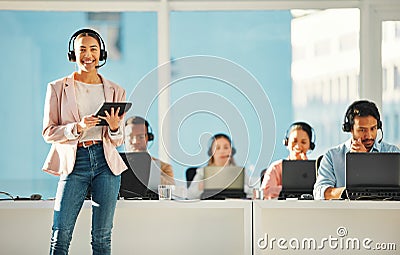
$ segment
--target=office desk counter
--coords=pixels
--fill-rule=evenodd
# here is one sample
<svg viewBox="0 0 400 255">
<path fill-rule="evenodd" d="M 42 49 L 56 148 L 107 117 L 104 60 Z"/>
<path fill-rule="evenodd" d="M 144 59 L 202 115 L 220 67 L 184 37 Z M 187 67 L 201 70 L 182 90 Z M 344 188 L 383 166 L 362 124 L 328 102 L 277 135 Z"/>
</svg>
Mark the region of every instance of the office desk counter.
<svg viewBox="0 0 400 255">
<path fill-rule="evenodd" d="M 113 232 L 112 247 L 113 255 L 138 254 L 150 255 L 155 254 L 219 254 L 361 254 L 400 254 L 400 202 L 346 201 L 261 201 L 237 200 L 215 201 L 129 201 L 120 200 L 117 205 Z M 53 210 L 53 201 L 0 201 L 0 254 L 48 254 Z M 90 239 L 91 205 L 90 201 L 86 201 L 77 222 L 70 250 L 71 255 L 91 254 Z"/>
<path fill-rule="evenodd" d="M 252 202 L 248 200 L 204 201 L 129 201 L 119 200 L 115 214 L 112 238 L 112 255 L 141 254 L 145 255 L 160 254 L 166 255 L 191 254 L 196 255 L 213 254 L 217 255 L 226 254 L 248 255 L 252 254 Z M 48 254 L 53 212 L 53 201 L 0 201 L 0 208 L 0 253 L 18 255 L 26 254 L 39 255 Z M 90 237 L 91 215 L 91 202 L 86 200 L 78 219 L 70 248 L 70 255 L 91 254 Z"/>
<path fill-rule="evenodd" d="M 253 227 L 254 235 L 253 240 L 254 254 L 339 254 L 400 254 L 400 202 L 388 201 L 284 201 L 280 200 L 264 201 L 253 201 Z"/>
</svg>

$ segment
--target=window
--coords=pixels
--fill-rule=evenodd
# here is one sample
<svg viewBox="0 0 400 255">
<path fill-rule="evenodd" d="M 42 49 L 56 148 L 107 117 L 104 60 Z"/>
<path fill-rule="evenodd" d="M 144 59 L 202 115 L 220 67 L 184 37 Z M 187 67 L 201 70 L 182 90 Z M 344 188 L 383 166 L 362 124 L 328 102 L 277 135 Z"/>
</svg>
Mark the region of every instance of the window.
<svg viewBox="0 0 400 255">
<path fill-rule="evenodd" d="M 400 87 L 400 75 L 398 66 L 394 66 L 393 71 L 393 75 L 394 89 L 399 89 Z"/>
<path fill-rule="evenodd" d="M 298 87 L 297 91 L 301 91 L 306 95 L 316 95 L 315 104 L 308 103 L 294 108 L 294 119 L 304 120 L 318 127 L 316 130 L 318 145 L 315 150 L 316 155 L 324 153 L 329 148 L 344 140 L 346 136 L 341 135 L 341 126 L 342 116 L 348 104 L 358 97 L 358 87 L 357 78 L 359 71 L 359 49 L 358 45 L 359 31 L 359 11 L 355 9 L 327 9 L 329 10 L 314 11 L 292 19 L 292 44 L 298 48 L 302 47 L 316 54 L 309 54 L 306 58 L 301 60 L 293 59 L 292 66 L 292 77 L 294 86 Z M 313 84 L 307 87 L 306 84 Z"/>
<path fill-rule="evenodd" d="M 386 35 L 386 39 L 382 43 L 381 55 L 382 61 L 383 89 L 382 118 L 384 120 L 383 124 L 384 132 L 384 139 L 391 143 L 400 144 L 399 125 L 399 117 L 397 109 L 400 107 L 400 72 L 399 68 L 400 64 L 400 53 L 399 26 L 400 22 L 396 20 L 382 21 L 382 33 Z"/>
<path fill-rule="evenodd" d="M 399 140 L 400 142 L 400 127 L 399 129 L 400 123 L 399 115 L 400 114 L 396 113 L 394 115 L 393 125 L 394 135 L 393 140 L 398 143 Z"/>
<path fill-rule="evenodd" d="M 387 68 L 384 67 L 382 71 L 383 85 L 383 92 L 385 93 L 388 88 L 388 83 L 387 74 L 388 76 Z"/>
<path fill-rule="evenodd" d="M 339 41 L 339 45 L 340 51 L 348 51 L 355 50 L 357 49 L 358 39 L 358 34 L 356 33 L 352 33 L 348 34 L 340 36 Z"/>
<path fill-rule="evenodd" d="M 330 43 L 332 43 L 328 40 L 326 40 L 317 42 L 316 43 L 314 47 L 314 56 L 316 57 L 320 57 L 329 55 L 331 52 Z"/>
<path fill-rule="evenodd" d="M 121 58 L 122 44 L 121 39 L 122 41 L 121 35 L 122 31 L 121 22 L 121 13 L 111 12 L 104 13 L 104 12 L 99 13 L 97 12 L 87 12 L 88 25 L 97 30 L 101 34 L 103 38 L 107 43 L 107 47 L 108 59 L 115 59 L 117 60 Z"/>
<path fill-rule="evenodd" d="M 396 39 L 400 39 L 400 21 L 398 21 L 394 22 L 395 37 Z"/>
</svg>

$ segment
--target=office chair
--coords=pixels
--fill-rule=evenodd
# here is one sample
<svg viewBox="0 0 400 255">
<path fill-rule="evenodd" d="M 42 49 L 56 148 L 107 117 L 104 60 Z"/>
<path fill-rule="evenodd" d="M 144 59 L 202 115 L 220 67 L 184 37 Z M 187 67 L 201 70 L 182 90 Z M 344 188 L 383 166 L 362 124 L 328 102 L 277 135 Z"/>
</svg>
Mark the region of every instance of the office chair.
<svg viewBox="0 0 400 255">
<path fill-rule="evenodd" d="M 316 160 L 315 165 L 316 177 L 318 177 L 318 169 L 320 165 L 320 163 L 323 157 L 323 155 L 320 155 Z"/>
<path fill-rule="evenodd" d="M 264 177 L 265 173 L 267 169 L 263 169 L 260 174 L 260 187 L 261 187 Z"/>
<path fill-rule="evenodd" d="M 195 175 L 196 175 L 197 167 L 191 167 L 187 169 L 185 175 L 186 173 L 187 188 L 189 187 Z"/>
</svg>

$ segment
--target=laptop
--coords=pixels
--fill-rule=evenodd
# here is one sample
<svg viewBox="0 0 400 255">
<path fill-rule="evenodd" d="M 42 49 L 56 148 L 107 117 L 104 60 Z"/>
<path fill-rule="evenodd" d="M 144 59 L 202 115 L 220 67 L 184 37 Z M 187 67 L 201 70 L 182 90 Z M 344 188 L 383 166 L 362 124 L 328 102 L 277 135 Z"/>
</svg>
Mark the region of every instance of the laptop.
<svg viewBox="0 0 400 255">
<path fill-rule="evenodd" d="M 347 153 L 345 165 L 346 169 L 346 187 L 347 197 L 352 200 L 383 200 L 387 199 L 400 200 L 400 153 L 393 152 L 393 153 L 388 152 L 386 153 Z"/>
<path fill-rule="evenodd" d="M 282 165 L 282 189 L 278 199 L 286 199 L 290 198 L 297 199 L 312 199 L 313 189 L 316 179 L 315 160 L 283 160 Z"/>
<path fill-rule="evenodd" d="M 148 185 L 150 177 L 151 159 L 150 155 L 146 152 L 121 152 L 120 155 L 124 161 L 128 168 L 128 169 L 121 174 L 120 197 L 126 199 L 158 199 L 158 194 L 155 192 L 148 189 Z"/>
<path fill-rule="evenodd" d="M 244 198 L 247 196 L 244 192 L 244 168 L 239 166 L 225 166 L 221 167 L 213 166 L 208 166 L 204 168 L 204 181 L 203 179 L 204 190 L 202 194 L 201 199 L 215 199 L 238 198 Z"/>
<path fill-rule="evenodd" d="M 158 185 L 162 184 L 161 183 L 161 166 L 160 161 L 151 160 L 150 173 L 148 185 L 148 188 L 154 191 L 158 191 Z"/>
</svg>

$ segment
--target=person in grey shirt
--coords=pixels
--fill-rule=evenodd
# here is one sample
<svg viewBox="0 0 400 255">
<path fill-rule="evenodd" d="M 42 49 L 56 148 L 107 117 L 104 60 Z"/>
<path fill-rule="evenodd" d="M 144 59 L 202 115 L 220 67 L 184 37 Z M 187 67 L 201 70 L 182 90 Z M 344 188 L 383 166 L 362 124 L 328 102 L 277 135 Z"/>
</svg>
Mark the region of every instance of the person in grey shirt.
<svg viewBox="0 0 400 255">
<path fill-rule="evenodd" d="M 400 149 L 394 145 L 382 142 L 383 135 L 382 128 L 382 124 L 379 111 L 375 103 L 365 100 L 360 100 L 352 103 L 348 108 L 346 112 L 342 130 L 351 133 L 351 138 L 345 142 L 329 150 L 324 155 L 318 169 L 318 174 L 314 188 L 314 199 L 340 199 L 345 189 L 345 157 L 348 152 L 400 152 Z M 378 130 L 381 130 L 381 138 L 377 141 Z"/>
</svg>

